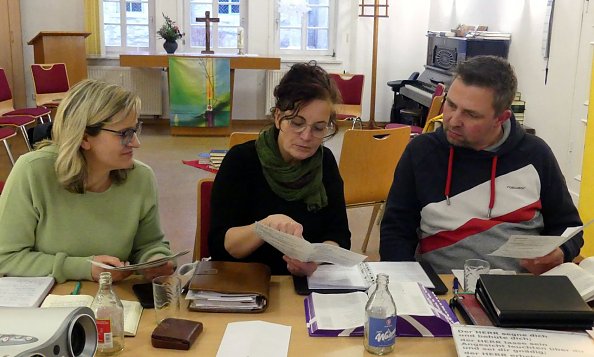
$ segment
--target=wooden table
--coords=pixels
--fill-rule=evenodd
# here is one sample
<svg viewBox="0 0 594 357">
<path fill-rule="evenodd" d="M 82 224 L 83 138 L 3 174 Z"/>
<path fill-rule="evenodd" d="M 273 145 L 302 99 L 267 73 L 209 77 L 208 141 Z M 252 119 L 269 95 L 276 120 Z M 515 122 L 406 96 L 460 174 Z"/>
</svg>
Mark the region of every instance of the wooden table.
<svg viewBox="0 0 594 357">
<path fill-rule="evenodd" d="M 281 62 L 279 57 L 245 56 L 219 54 L 215 55 L 185 54 L 168 55 L 164 54 L 154 54 L 139 52 L 131 54 L 120 54 L 120 66 L 126 67 L 145 68 L 157 67 L 168 68 L 169 64 L 169 57 L 173 56 L 178 57 L 209 58 L 228 58 L 230 62 L 230 81 L 231 97 L 230 101 L 231 105 L 231 115 L 232 111 L 234 80 L 235 69 L 241 69 L 279 70 Z M 186 135 L 193 136 L 197 135 L 204 136 L 224 136 L 229 135 L 231 131 L 230 127 L 183 127 L 171 126 L 171 135 Z"/>
<path fill-rule="evenodd" d="M 255 314 L 217 313 L 204 313 L 188 311 L 183 304 L 180 318 L 202 321 L 204 329 L 189 351 L 166 350 L 153 348 L 150 342 L 150 335 L 156 325 L 154 311 L 149 309 L 144 309 L 136 337 L 126 337 L 124 352 L 119 356 L 156 356 L 160 355 L 215 356 L 228 322 L 258 320 L 292 326 L 288 356 L 304 356 L 308 357 L 321 356 L 330 357 L 373 356 L 364 350 L 362 337 L 309 337 L 305 324 L 303 297 L 296 294 L 293 289 L 291 276 L 272 276 L 270 288 L 270 305 L 266 312 Z M 453 338 L 433 338 L 397 337 L 394 356 L 412 356 L 453 357 L 457 356 Z M 136 300 L 130 285 L 141 282 L 140 278 L 134 277 L 115 284 L 114 290 L 121 299 Z M 54 286 L 53 294 L 68 294 L 74 288 L 74 281 Z M 95 295 L 98 287 L 97 283 L 83 282 L 81 294 Z M 447 286 L 451 286 L 452 275 L 441 276 Z M 439 297 L 450 299 L 451 293 Z"/>
</svg>

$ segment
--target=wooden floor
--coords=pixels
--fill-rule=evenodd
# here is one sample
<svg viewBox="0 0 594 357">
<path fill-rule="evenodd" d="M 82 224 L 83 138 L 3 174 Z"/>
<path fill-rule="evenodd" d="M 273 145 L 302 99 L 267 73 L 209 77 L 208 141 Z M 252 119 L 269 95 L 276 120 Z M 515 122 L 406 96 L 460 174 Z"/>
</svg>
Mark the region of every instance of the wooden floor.
<svg viewBox="0 0 594 357">
<path fill-rule="evenodd" d="M 161 222 L 167 238 L 170 242 L 174 251 L 193 248 L 196 226 L 196 183 L 200 179 L 214 175 L 205 171 L 182 164 L 182 160 L 194 160 L 198 158 L 198 154 L 213 149 L 223 149 L 227 148 L 228 137 L 192 137 L 170 136 L 168 125 L 159 120 L 144 120 L 143 131 L 141 137 L 141 147 L 135 151 L 135 158 L 142 161 L 152 167 L 156 175 L 159 189 Z M 348 209 L 349 226 L 352 236 L 352 250 L 360 252 L 362 242 L 367 229 L 371 213 L 371 207 Z M 370 260 L 379 260 L 378 252 L 379 238 L 379 226 L 375 224 L 367 251 Z M 27 151 L 23 138 L 19 135 L 8 140 L 15 159 Z M 9 173 L 11 166 L 8 158 L 4 150 L 0 149 L 0 180 L 5 180 Z M 338 135 L 325 143 L 333 152 L 338 162 L 342 137 L 340 130 Z M 257 131 L 258 127 L 245 126 L 237 129 L 243 131 Z M 180 263 L 185 263 L 191 261 L 191 256 L 187 256 L 180 259 Z"/>
</svg>

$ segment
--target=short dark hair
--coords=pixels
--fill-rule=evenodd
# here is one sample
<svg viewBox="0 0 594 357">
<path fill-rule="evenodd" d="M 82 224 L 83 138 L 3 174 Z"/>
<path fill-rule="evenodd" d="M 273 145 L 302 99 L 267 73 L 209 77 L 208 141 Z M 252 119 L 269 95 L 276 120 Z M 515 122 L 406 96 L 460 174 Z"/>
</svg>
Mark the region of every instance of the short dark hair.
<svg viewBox="0 0 594 357">
<path fill-rule="evenodd" d="M 269 110 L 273 117 L 277 109 L 283 112 L 288 111 L 291 113 L 285 116 L 281 119 L 286 120 L 294 118 L 303 107 L 315 100 L 323 100 L 334 104 L 341 103 L 341 96 L 334 82 L 326 71 L 314 61 L 306 63 L 297 63 L 291 66 L 290 70 L 284 75 L 274 90 L 275 106 Z M 336 128 L 336 114 L 333 109 L 329 120 Z"/>
<path fill-rule="evenodd" d="M 507 60 L 496 56 L 475 56 L 459 64 L 456 70 L 454 79 L 459 78 L 467 85 L 475 86 L 492 89 L 494 93 L 493 101 L 492 105 L 497 115 L 501 114 L 505 110 L 510 108 L 515 96 L 517 88 L 517 79 L 513 69 Z"/>
</svg>

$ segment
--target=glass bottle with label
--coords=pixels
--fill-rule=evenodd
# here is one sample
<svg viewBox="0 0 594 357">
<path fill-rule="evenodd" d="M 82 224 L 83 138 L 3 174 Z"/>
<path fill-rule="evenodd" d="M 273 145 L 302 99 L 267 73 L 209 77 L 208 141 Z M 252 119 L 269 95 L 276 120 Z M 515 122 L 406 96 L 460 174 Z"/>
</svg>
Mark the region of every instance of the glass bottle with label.
<svg viewBox="0 0 594 357">
<path fill-rule="evenodd" d="M 111 356 L 116 354 L 124 349 L 124 315 L 123 306 L 120 300 L 112 289 L 112 280 L 111 273 L 107 272 L 101 272 L 99 279 L 99 289 L 91 305 L 91 308 L 95 315 L 98 334 L 98 340 L 96 356 Z"/>
<path fill-rule="evenodd" d="M 376 280 L 375 288 L 368 301 L 365 309 L 366 317 L 364 329 L 364 345 L 367 351 L 374 354 L 381 355 L 392 352 L 394 349 L 396 333 L 396 307 L 393 299 L 388 289 L 389 276 L 385 274 L 378 274 Z"/>
</svg>

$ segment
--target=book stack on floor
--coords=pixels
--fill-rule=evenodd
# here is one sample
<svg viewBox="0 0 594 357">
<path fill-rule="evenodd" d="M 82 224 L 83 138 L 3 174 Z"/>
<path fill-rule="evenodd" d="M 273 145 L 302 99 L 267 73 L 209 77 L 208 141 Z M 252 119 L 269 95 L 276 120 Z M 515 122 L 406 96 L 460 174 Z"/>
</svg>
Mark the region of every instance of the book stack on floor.
<svg viewBox="0 0 594 357">
<path fill-rule="evenodd" d="M 519 124 L 523 125 L 524 121 L 525 109 L 525 101 L 521 99 L 521 94 L 520 92 L 516 92 L 516 94 L 511 106 L 512 111 L 514 114 L 516 120 Z"/>
<path fill-rule="evenodd" d="M 227 152 L 227 150 L 221 149 L 214 149 L 209 152 L 210 167 L 218 170 Z"/>
</svg>

